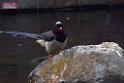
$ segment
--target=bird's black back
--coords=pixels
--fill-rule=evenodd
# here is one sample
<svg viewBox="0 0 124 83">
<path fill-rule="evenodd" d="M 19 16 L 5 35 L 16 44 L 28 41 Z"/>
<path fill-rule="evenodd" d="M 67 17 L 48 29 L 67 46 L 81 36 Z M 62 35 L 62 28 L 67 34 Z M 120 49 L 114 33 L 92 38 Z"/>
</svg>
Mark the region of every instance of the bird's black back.
<svg viewBox="0 0 124 83">
<path fill-rule="evenodd" d="M 55 36 L 52 31 L 48 31 L 46 32 L 45 32 L 41 34 L 38 35 L 38 39 L 42 39 L 46 41 L 50 41 L 54 40 Z"/>
</svg>

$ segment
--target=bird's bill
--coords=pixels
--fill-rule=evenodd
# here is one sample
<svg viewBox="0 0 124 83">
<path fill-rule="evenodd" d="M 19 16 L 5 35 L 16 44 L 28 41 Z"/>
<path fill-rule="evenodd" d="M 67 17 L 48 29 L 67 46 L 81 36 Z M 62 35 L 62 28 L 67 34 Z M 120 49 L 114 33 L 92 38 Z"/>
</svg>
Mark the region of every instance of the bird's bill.
<svg viewBox="0 0 124 83">
<path fill-rule="evenodd" d="M 58 31 L 63 32 L 63 27 L 59 27 L 58 30 Z"/>
<path fill-rule="evenodd" d="M 63 27 L 59 27 L 59 30 L 62 31 L 63 29 Z"/>
</svg>

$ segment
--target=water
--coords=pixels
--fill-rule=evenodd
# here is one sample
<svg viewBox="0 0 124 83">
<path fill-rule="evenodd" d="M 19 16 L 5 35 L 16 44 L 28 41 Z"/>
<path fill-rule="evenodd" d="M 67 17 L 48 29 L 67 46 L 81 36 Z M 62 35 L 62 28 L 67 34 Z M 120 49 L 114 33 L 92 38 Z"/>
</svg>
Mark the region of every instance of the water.
<svg viewBox="0 0 124 83">
<path fill-rule="evenodd" d="M 92 44 L 99 44 L 104 41 L 113 41 L 117 43 L 122 47 L 124 48 L 124 39 L 123 35 L 124 29 L 124 11 L 115 10 L 111 11 L 101 10 L 103 11 L 94 11 L 66 12 L 62 12 L 42 13 L 37 14 L 35 13 L 30 13 L 10 14 L 0 14 L 0 30 L 11 30 L 24 32 L 37 33 L 41 33 L 48 30 L 52 27 L 54 27 L 54 23 L 58 20 L 62 21 L 63 23 L 68 36 L 68 44 L 66 47 L 66 49 L 76 45 L 78 45 L 85 44 L 83 45 Z M 30 72 L 38 63 L 36 60 L 42 61 L 47 55 L 43 48 L 38 45 L 33 39 L 29 38 L 21 38 L 13 37 L 3 34 L 5 35 L 0 35 L 0 83 L 26 83 L 27 81 L 28 75 Z"/>
</svg>

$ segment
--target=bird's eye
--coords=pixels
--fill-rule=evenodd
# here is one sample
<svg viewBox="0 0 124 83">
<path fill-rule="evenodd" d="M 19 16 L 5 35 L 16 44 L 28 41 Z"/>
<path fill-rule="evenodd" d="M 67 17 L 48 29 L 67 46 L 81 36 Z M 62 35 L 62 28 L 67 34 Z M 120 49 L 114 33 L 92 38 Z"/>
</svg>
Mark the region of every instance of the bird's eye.
<svg viewBox="0 0 124 83">
<path fill-rule="evenodd" d="M 56 28 L 62 27 L 64 27 L 60 24 L 56 25 L 58 27 Z"/>
</svg>

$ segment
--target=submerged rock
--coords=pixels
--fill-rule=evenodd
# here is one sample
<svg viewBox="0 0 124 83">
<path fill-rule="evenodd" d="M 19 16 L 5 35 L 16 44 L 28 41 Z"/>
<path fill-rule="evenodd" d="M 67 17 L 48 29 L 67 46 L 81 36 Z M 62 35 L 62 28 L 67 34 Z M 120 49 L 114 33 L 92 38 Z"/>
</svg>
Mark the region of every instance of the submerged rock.
<svg viewBox="0 0 124 83">
<path fill-rule="evenodd" d="M 53 60 L 49 61 L 48 60 L 44 61 L 35 68 L 29 75 L 30 83 L 124 83 L 124 77 L 123 79 L 124 73 L 124 64 L 123 53 L 123 49 L 113 42 L 103 42 L 102 44 L 98 45 L 81 45 L 73 47 L 69 49 L 63 51 L 58 54 L 59 55 L 54 56 Z"/>
</svg>

